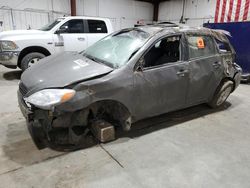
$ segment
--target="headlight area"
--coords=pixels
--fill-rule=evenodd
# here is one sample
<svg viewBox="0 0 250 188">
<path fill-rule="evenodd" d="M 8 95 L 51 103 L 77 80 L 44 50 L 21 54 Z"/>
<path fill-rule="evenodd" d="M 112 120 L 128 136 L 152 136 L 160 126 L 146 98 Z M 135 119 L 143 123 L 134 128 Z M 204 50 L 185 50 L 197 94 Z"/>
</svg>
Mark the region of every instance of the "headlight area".
<svg viewBox="0 0 250 188">
<path fill-rule="evenodd" d="M 1 51 L 11 51 L 19 49 L 18 48 L 18 46 L 14 43 L 16 42 L 10 41 L 0 41 L 0 45 Z"/>
<path fill-rule="evenodd" d="M 106 112 L 114 111 L 113 112 L 124 110 L 115 103 L 95 102 L 91 104 L 90 101 L 93 96 L 90 95 L 94 92 L 89 90 L 79 91 L 75 88 L 77 90 L 67 89 L 45 89 L 35 93 L 26 98 L 24 102 L 20 90 L 18 94 L 19 98 L 18 102 L 23 112 L 28 115 L 26 117 L 28 129 L 32 138 L 38 149 L 42 149 L 48 147 L 57 150 L 69 151 L 77 149 L 91 146 L 96 143 L 97 139 L 102 142 L 106 142 L 115 139 L 115 130 L 114 125 L 105 121 L 104 118 L 109 118 L 110 122 L 120 123 L 118 116 L 120 117 L 120 113 L 113 113 L 107 116 Z M 127 120 L 127 116 L 125 114 L 123 119 Z M 70 107 L 74 106 L 74 108 Z"/>
<path fill-rule="evenodd" d="M 30 114 L 27 119 L 27 123 L 28 129 L 33 140 L 38 149 L 43 149 L 49 147 L 56 150 L 63 151 L 69 151 L 77 149 L 80 147 L 87 147 L 91 145 L 96 143 L 96 139 L 92 135 L 91 130 L 89 126 L 90 109 L 88 107 L 80 110 L 74 111 L 61 111 L 56 108 L 52 111 L 53 110 L 46 110 L 33 106 Z"/>
<path fill-rule="evenodd" d="M 26 98 L 24 98 L 25 102 L 35 106 L 36 107 L 37 107 L 44 110 L 50 110 L 57 105 L 67 102 L 75 96 L 76 91 L 72 89 L 44 89 L 33 94 Z"/>
<path fill-rule="evenodd" d="M 0 40 L 0 64 L 1 64 L 9 68 L 15 68 L 17 67 L 18 57 L 20 52 L 18 51 L 19 47 L 17 46 L 15 42 L 11 41 Z"/>
</svg>

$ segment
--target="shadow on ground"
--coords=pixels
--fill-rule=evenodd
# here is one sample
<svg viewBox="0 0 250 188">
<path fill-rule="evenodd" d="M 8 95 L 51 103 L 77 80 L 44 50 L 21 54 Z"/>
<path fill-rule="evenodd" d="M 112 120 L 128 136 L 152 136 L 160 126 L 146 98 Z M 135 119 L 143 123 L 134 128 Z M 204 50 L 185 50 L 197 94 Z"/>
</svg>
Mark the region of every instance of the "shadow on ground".
<svg viewBox="0 0 250 188">
<path fill-rule="evenodd" d="M 215 109 L 213 109 L 204 104 L 192 107 L 182 110 L 165 114 L 155 117 L 139 121 L 132 125 L 131 131 L 126 133 L 119 133 L 119 137 L 128 137 L 132 138 L 142 136 L 158 130 L 174 126 L 184 122 L 190 121 L 207 115 L 221 111 L 228 109 L 231 105 L 231 103 L 227 102 L 224 105 L 219 108 Z"/>
<path fill-rule="evenodd" d="M 10 80 L 8 81 L 15 80 L 19 80 L 21 76 L 22 72 L 21 70 L 16 70 L 12 71 L 6 72 L 3 74 L 3 78 L 6 80 Z"/>
<path fill-rule="evenodd" d="M 22 166 L 27 166 L 47 160 L 62 155 L 67 154 L 64 152 L 60 152 L 54 151 L 50 149 L 38 150 L 35 146 L 27 130 L 25 123 L 26 122 L 22 120 L 15 123 L 9 124 L 8 125 L 7 133 L 6 138 L 5 145 L 1 146 L 4 152 L 6 157 L 12 162 L 17 163 Z"/>
<path fill-rule="evenodd" d="M 142 136 L 158 130 L 166 128 L 177 125 L 181 123 L 202 117 L 206 115 L 214 113 L 225 110 L 231 106 L 230 102 L 226 102 L 221 108 L 215 109 L 210 108 L 206 105 L 200 105 L 183 110 L 162 115 L 152 118 L 142 120 L 132 125 L 132 130 L 126 133 L 122 132 L 118 132 L 116 136 L 118 138 L 127 137 L 132 138 Z M 15 142 L 12 141 L 16 139 L 16 136 L 23 133 L 26 129 L 25 123 L 26 122 L 22 121 L 22 126 L 15 124 L 8 124 L 7 138 L 6 145 L 3 146 L 4 153 L 9 159 L 17 163 L 25 166 L 34 164 L 65 154 L 65 153 L 55 151 L 48 149 L 38 150 L 33 143 L 28 133 L 25 138 Z M 82 148 L 86 148 L 91 147 L 97 144 L 97 142 L 93 142 L 93 144 L 89 145 L 82 145 Z"/>
</svg>

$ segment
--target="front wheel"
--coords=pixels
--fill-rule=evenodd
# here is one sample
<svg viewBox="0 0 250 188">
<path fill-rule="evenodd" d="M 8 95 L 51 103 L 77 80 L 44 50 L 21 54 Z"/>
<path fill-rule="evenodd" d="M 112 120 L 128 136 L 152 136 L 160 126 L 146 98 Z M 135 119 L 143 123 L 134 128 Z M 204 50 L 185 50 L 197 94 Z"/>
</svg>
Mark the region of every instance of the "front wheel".
<svg viewBox="0 0 250 188">
<path fill-rule="evenodd" d="M 229 80 L 225 82 L 219 86 L 213 98 L 208 104 L 209 106 L 213 108 L 217 108 L 223 105 L 233 90 L 233 82 Z"/>
<path fill-rule="evenodd" d="M 41 59 L 45 57 L 45 55 L 41 53 L 37 52 L 33 52 L 31 53 L 30 53 L 24 56 L 21 62 L 21 66 L 19 67 L 23 70 L 21 71 L 25 71 L 28 68 L 35 64 L 36 63 Z"/>
</svg>

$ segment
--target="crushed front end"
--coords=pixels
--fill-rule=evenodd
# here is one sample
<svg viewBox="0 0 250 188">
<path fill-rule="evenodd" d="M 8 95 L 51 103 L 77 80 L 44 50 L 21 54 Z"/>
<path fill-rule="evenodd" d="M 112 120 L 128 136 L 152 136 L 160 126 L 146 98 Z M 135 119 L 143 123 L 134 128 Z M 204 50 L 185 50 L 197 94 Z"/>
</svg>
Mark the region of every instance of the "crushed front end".
<svg viewBox="0 0 250 188">
<path fill-rule="evenodd" d="M 99 113 L 99 108 L 95 105 L 85 107 L 87 108 L 75 109 L 70 109 L 62 107 L 55 107 L 48 110 L 42 109 L 28 103 L 25 99 L 26 93 L 27 95 L 27 90 L 23 83 L 19 83 L 18 100 L 21 111 L 26 120 L 29 132 L 34 142 L 38 149 L 42 149 L 48 147 L 57 150 L 70 151 L 74 150 L 88 147 L 96 144 L 98 140 L 101 142 L 107 142 L 115 139 L 115 129 L 113 125 L 109 122 L 105 121 L 103 117 L 98 116 L 94 115 Z M 82 97 L 80 100 L 82 101 Z"/>
<path fill-rule="evenodd" d="M 68 112 L 60 111 L 55 108 L 52 110 L 47 110 L 41 109 L 27 103 L 24 99 L 26 92 L 25 86 L 20 82 L 18 93 L 18 102 L 22 113 L 25 118 L 27 123 L 28 129 L 33 140 L 38 149 L 42 149 L 48 147 L 59 150 L 71 150 L 78 149 L 80 145 L 82 147 L 87 147 L 95 142 L 91 133 L 90 129 L 88 125 L 88 116 L 89 111 L 84 109 L 72 112 Z"/>
</svg>

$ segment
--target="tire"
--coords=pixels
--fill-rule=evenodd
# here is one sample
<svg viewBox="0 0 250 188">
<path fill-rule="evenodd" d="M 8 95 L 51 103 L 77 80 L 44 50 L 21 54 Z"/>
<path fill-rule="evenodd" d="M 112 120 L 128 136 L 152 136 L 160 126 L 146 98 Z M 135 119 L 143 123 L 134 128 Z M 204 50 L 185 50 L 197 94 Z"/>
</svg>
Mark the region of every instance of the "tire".
<svg viewBox="0 0 250 188">
<path fill-rule="evenodd" d="M 32 52 L 24 56 L 22 60 L 21 59 L 21 63 L 20 67 L 22 70 L 23 71 L 24 71 L 35 63 L 41 59 L 45 57 L 45 55 L 41 53 L 37 52 Z"/>
<path fill-rule="evenodd" d="M 217 108 L 223 105 L 233 90 L 233 85 L 234 85 L 232 81 L 228 80 L 229 81 L 225 81 L 222 85 L 221 83 L 220 85 L 216 91 L 214 96 L 212 100 L 208 103 L 209 106 L 213 108 Z"/>
<path fill-rule="evenodd" d="M 75 143 L 70 143 L 69 141 L 71 136 L 68 131 L 60 132 L 56 132 L 58 133 L 53 135 L 50 133 L 48 134 L 50 139 L 51 140 L 47 141 L 47 146 L 52 149 L 54 150 L 68 152 L 86 148 L 96 145 L 98 142 L 97 140 L 90 131 L 86 131 L 83 136 L 78 135 L 80 139 Z"/>
</svg>

